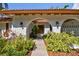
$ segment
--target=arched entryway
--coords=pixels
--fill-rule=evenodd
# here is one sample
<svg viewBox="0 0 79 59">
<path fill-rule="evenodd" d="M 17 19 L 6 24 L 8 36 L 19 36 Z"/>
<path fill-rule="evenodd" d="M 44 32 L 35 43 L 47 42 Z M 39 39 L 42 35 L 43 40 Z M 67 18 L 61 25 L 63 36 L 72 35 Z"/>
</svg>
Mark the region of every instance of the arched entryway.
<svg viewBox="0 0 79 59">
<path fill-rule="evenodd" d="M 34 20 L 28 25 L 27 32 L 27 36 L 32 37 L 39 38 L 43 36 L 43 35 L 49 33 L 47 32 L 52 31 L 51 23 L 50 25 L 47 19 L 43 19 L 39 18 Z"/>
<path fill-rule="evenodd" d="M 62 23 L 61 32 L 63 32 L 70 33 L 76 36 L 79 36 L 79 22 L 77 20 L 73 19 L 69 19 L 65 21 L 64 21 L 63 25 Z"/>
</svg>

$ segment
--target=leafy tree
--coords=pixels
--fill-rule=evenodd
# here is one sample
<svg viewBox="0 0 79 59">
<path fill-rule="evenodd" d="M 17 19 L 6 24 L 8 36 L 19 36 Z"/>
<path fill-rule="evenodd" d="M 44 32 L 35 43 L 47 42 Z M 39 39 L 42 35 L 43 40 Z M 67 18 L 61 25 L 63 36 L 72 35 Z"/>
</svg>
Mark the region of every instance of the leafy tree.
<svg viewBox="0 0 79 59">
<path fill-rule="evenodd" d="M 5 9 L 2 7 L 2 3 L 0 3 L 0 10 Z"/>
<path fill-rule="evenodd" d="M 64 8 L 65 9 L 69 7 L 69 5 L 65 5 Z"/>
</svg>

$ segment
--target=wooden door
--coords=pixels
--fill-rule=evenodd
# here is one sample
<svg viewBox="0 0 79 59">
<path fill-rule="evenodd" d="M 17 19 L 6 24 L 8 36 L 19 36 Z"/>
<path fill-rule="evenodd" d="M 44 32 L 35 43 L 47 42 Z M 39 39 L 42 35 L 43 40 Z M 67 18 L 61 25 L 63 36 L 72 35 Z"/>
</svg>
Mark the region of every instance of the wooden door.
<svg viewBox="0 0 79 59">
<path fill-rule="evenodd" d="M 38 29 L 39 28 L 37 33 L 43 34 L 44 32 L 44 25 L 38 25 Z"/>
</svg>

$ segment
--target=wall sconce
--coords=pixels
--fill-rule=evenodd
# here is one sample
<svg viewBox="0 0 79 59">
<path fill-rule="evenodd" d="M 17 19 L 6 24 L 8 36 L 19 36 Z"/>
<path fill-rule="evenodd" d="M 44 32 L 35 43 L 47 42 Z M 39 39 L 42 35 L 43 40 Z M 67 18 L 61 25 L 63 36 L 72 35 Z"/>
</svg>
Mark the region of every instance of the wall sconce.
<svg viewBox="0 0 79 59">
<path fill-rule="evenodd" d="M 22 21 L 21 23 L 20 21 L 20 25 L 22 28 L 23 30 L 23 26 L 24 26 Z"/>
<path fill-rule="evenodd" d="M 57 20 L 56 23 L 57 28 L 59 28 L 59 22 Z"/>
</svg>

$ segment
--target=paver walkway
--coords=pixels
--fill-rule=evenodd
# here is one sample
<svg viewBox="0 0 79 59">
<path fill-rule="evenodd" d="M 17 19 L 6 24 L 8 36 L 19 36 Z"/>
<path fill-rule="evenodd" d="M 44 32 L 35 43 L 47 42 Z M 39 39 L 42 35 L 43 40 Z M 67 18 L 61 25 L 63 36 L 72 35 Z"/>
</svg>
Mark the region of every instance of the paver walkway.
<svg viewBox="0 0 79 59">
<path fill-rule="evenodd" d="M 35 39 L 34 42 L 35 40 L 36 47 L 32 52 L 31 56 L 48 56 L 45 44 L 44 43 L 43 39 Z"/>
</svg>

